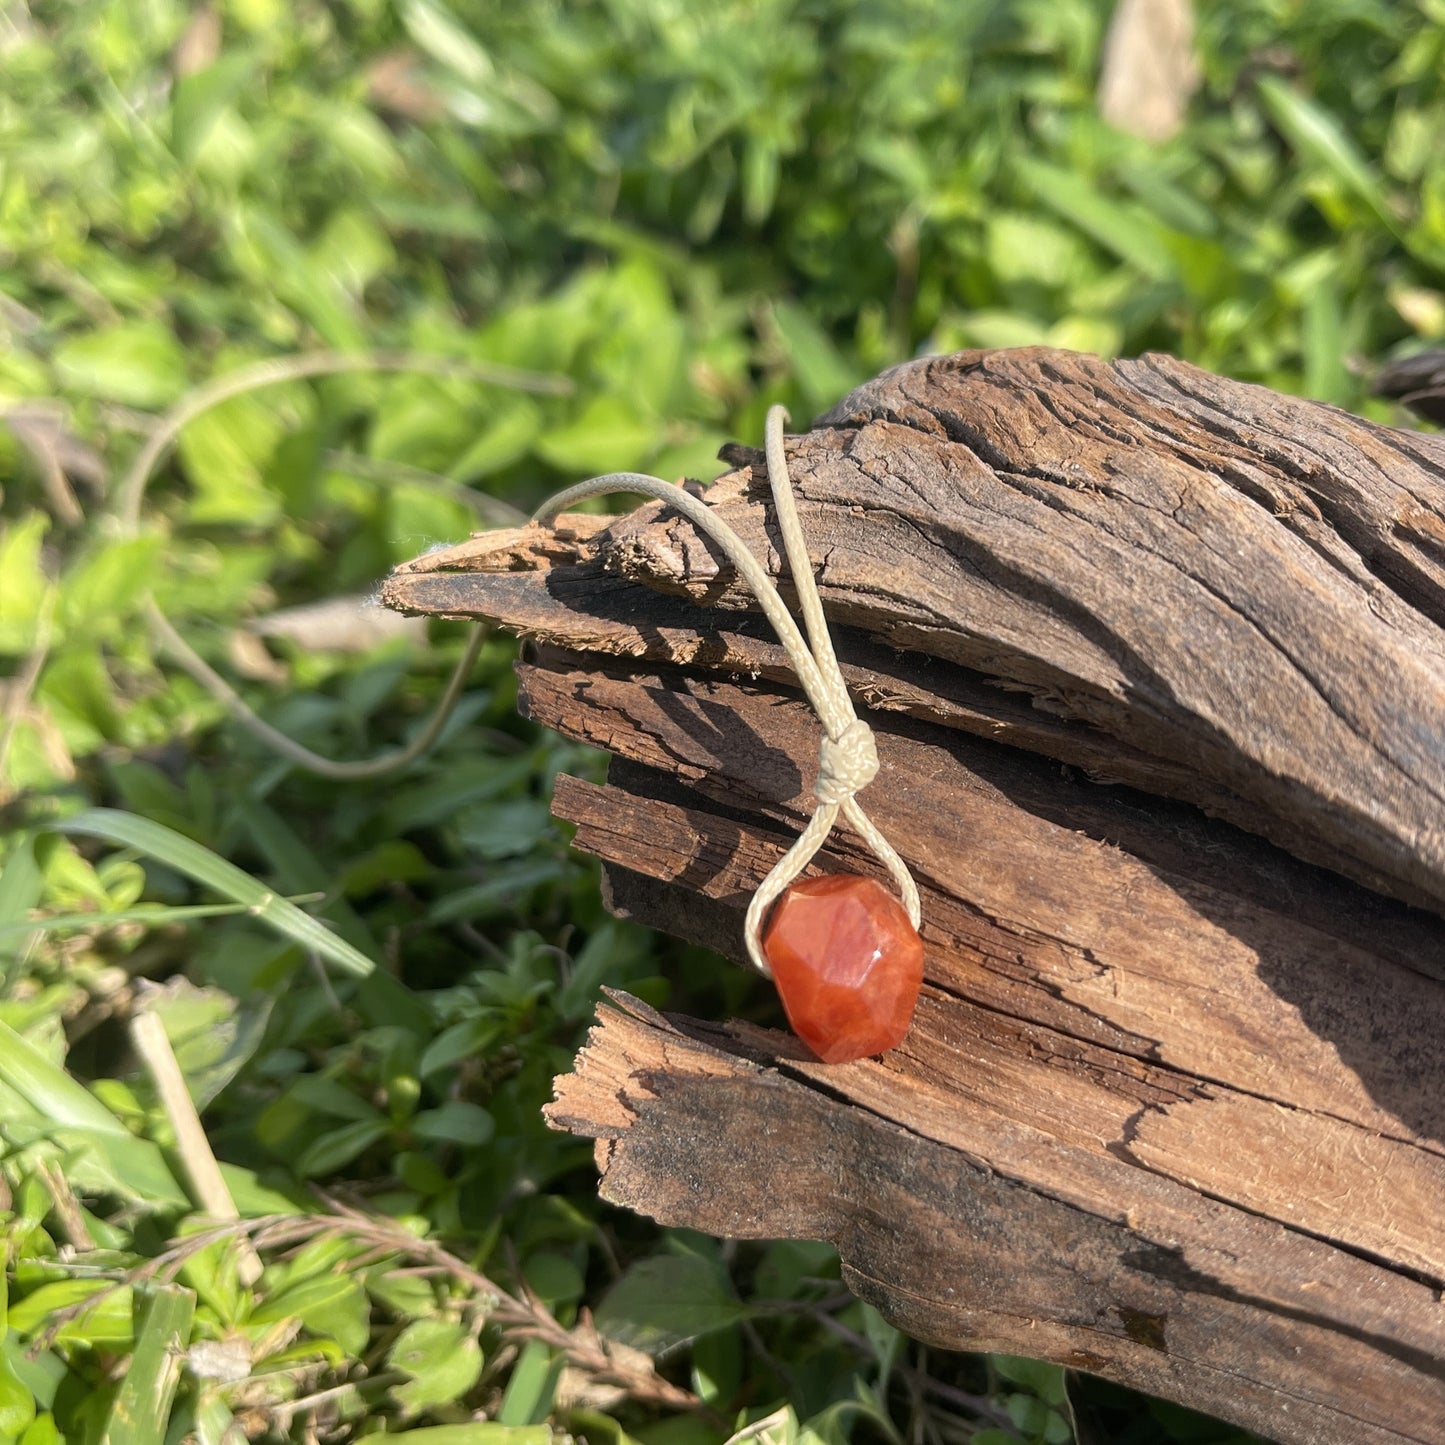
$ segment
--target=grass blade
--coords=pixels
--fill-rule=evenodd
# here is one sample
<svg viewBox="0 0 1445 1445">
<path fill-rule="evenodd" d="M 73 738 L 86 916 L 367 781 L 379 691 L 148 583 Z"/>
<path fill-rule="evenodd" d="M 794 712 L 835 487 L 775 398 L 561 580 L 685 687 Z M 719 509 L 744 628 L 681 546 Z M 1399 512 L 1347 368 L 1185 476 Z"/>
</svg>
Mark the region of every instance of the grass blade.
<svg viewBox="0 0 1445 1445">
<path fill-rule="evenodd" d="M 99 1445 L 154 1445 L 164 1440 L 174 1397 L 179 1383 L 182 1361 L 189 1338 L 196 1298 L 192 1290 L 172 1285 L 156 1287 L 144 1297 L 143 1317 L 137 1328 L 135 1346 L 130 1365 L 116 1392 Z"/>
<path fill-rule="evenodd" d="M 64 1070 L 49 1060 L 25 1038 L 0 1020 L 0 1080 L 20 1095 L 39 1117 L 60 1128 L 75 1128 L 132 1140 L 132 1136 L 112 1113 Z"/>
<path fill-rule="evenodd" d="M 5 1353 L 0 1350 L 0 1439 L 16 1439 L 33 1422 L 36 1412 L 36 1401 L 32 1392 L 22 1380 Z M 0 1239 L 0 1338 L 8 1333 L 8 1271 L 11 1265 L 9 1239 Z"/>
<path fill-rule="evenodd" d="M 1339 185 L 1365 203 L 1389 231 L 1398 234 L 1398 225 L 1374 171 L 1333 116 L 1276 76 L 1263 76 L 1257 82 L 1259 94 L 1271 119 L 1302 159 L 1312 162 L 1331 174 Z"/>
<path fill-rule="evenodd" d="M 17 843 L 0 873 L 0 925 L 9 924 L 18 925 L 22 930 L 30 926 L 24 921 L 29 910 L 37 904 L 43 890 L 43 877 L 35 853 L 34 838 L 26 838 Z"/>
<path fill-rule="evenodd" d="M 0 947 L 0 977 L 3 977 L 5 961 L 17 958 L 23 948 L 23 939 L 31 934 L 34 926 L 26 921 L 31 910 L 38 904 L 43 892 L 43 875 L 35 855 L 35 840 L 30 836 L 17 841 L 0 874 L 0 938 L 18 935 L 22 945 Z"/>
<path fill-rule="evenodd" d="M 91 809 L 49 826 L 68 835 L 95 836 L 153 857 L 244 906 L 263 922 L 355 977 L 368 977 L 376 966 L 365 954 L 333 933 L 324 923 L 306 913 L 239 868 L 193 840 L 157 822 L 114 809 Z"/>
<path fill-rule="evenodd" d="M 149 1206 L 185 1203 L 185 1196 L 173 1179 L 160 1149 L 153 1141 L 136 1137 L 97 1099 L 64 1069 L 52 1062 L 21 1034 L 0 1020 L 0 1082 L 15 1094 L 30 1113 L 9 1112 L 3 1121 L 10 1144 L 21 1147 L 32 1138 L 50 1139 L 64 1154 L 67 1173 L 78 1187 L 121 1193 Z"/>
<path fill-rule="evenodd" d="M 250 912 L 248 905 L 240 903 L 173 906 L 148 905 L 108 912 L 88 912 L 44 916 L 23 922 L 0 923 L 0 941 L 16 936 L 44 932 L 103 929 L 122 923 L 136 922 L 152 925 L 159 925 L 234 915 Z M 295 895 L 303 899 L 313 899 L 322 895 Z"/>
<path fill-rule="evenodd" d="M 1177 264 L 1167 245 L 1167 229 L 1138 207 L 1105 194 L 1085 178 L 1049 164 L 1027 158 L 1019 158 L 1016 171 L 1043 204 L 1088 235 L 1111 254 L 1156 282 L 1177 279 Z"/>
</svg>

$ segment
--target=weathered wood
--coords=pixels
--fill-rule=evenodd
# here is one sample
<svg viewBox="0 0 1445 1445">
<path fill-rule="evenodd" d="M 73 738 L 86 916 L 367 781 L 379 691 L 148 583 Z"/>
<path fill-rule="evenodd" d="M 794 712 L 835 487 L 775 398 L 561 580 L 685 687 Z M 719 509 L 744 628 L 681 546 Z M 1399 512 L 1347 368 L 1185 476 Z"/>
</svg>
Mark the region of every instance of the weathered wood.
<svg viewBox="0 0 1445 1445">
<path fill-rule="evenodd" d="M 1096 728 L 1133 749 L 1210 780 L 1221 796 L 1214 810 L 1302 855 L 1412 901 L 1445 909 L 1445 632 L 1445 440 L 1399 432 L 1156 358 L 1111 366 L 1065 353 L 1031 351 L 946 358 L 899 368 L 858 391 L 788 452 L 828 615 L 910 654 L 948 660 L 1029 697 L 1036 709 Z M 587 551 L 611 572 L 725 611 L 752 608 L 748 593 L 684 520 L 655 503 L 590 539 Z M 749 464 L 714 485 L 708 499 L 753 548 L 779 566 L 759 455 L 734 449 Z M 397 605 L 439 607 L 437 592 L 398 575 L 385 595 Z"/>
<path fill-rule="evenodd" d="M 1333 933 L 1329 882 L 1312 879 L 1317 927 L 1233 892 L 1205 854 L 1190 874 L 1173 874 L 1136 831 L 1126 852 L 1127 804 L 1110 829 L 1107 799 L 1093 800 L 1094 837 L 1037 815 L 1030 806 L 1051 782 L 1044 767 L 977 744 L 951 748 L 879 731 L 882 774 L 871 813 L 889 837 L 902 840 L 924 891 L 929 985 L 913 1035 L 893 1057 L 917 1058 L 919 1075 L 955 1079 L 959 1101 L 986 1097 L 1079 1144 L 1131 1155 L 1161 1174 L 1175 1152 L 1185 1176 L 1211 1193 L 1445 1280 L 1445 1049 L 1445 988 Z M 678 774 L 781 818 L 802 816 L 814 775 L 804 747 L 816 728 L 803 704 L 711 682 L 610 679 L 595 671 L 526 675 L 530 710 L 543 721 L 651 766 L 669 755 Z M 701 811 L 561 780 L 556 810 L 579 827 L 579 845 L 603 858 L 741 906 L 781 852 L 784 839 Z M 1338 1174 L 1341 1158 L 1358 1160 L 1349 1193 L 1316 1188 L 1318 1170 Z M 1031 1039 L 1019 1058 L 1015 1028 L 987 1035 L 988 1019 L 1029 1020 Z M 1176 861 L 1203 843 L 1180 817 L 1172 846 Z M 1418 938 L 1423 957 L 1445 958 L 1437 930 L 1427 925 Z M 866 868 L 865 856 L 834 852 L 831 870 Z M 1279 1146 L 1283 1112 L 1304 1159 Z M 956 1033 L 967 1021 L 968 1057 L 959 1057 Z M 1310 883 L 1300 878 L 1293 899 L 1304 904 Z M 1399 1040 L 1399 1052 L 1381 1052 L 1379 1038 Z"/>
<path fill-rule="evenodd" d="M 1445 1441 L 1445 631 L 1445 445 L 1156 359 L 1120 363 L 1035 351 L 968 355 L 901 367 L 861 389 L 788 449 L 802 516 L 849 684 L 876 727 L 882 770 L 866 802 L 923 887 L 926 985 L 912 1033 L 885 1060 L 827 1069 L 784 1036 L 609 1010 L 552 1110 L 554 1122 L 598 1138 L 604 1193 L 660 1218 L 722 1233 L 835 1239 L 852 1285 L 910 1332 L 949 1346 L 1002 1348 L 1066 1361 L 1220 1414 L 1287 1442 Z M 531 715 L 615 754 L 607 787 L 559 779 L 555 807 L 606 865 L 611 906 L 741 958 L 740 910 L 809 812 L 818 733 L 783 656 L 714 552 L 675 514 L 656 504 L 620 520 L 568 517 L 556 529 L 494 534 L 401 568 L 384 595 L 406 610 L 494 618 L 537 641 L 520 676 Z M 740 469 L 708 491 L 709 502 L 779 571 L 758 454 L 733 448 Z M 845 834 L 821 865 L 871 869 Z"/>
<path fill-rule="evenodd" d="M 679 1029 L 623 996 L 609 1009 L 549 1112 L 553 1123 L 595 1138 L 605 1197 L 669 1223 L 732 1237 L 827 1238 L 839 1244 L 846 1284 L 909 1333 L 927 1342 L 1045 1357 L 1189 1403 L 1281 1440 L 1374 1445 L 1440 1441 L 1445 1395 L 1439 1364 L 1445 1345 L 1439 1292 L 1317 1240 L 1213 1203 L 1196 1192 L 976 1106 L 934 1116 L 935 1132 L 890 1118 L 899 1091 L 886 1066 L 869 1062 L 839 1070 L 774 1056 L 773 1041 L 746 1030 Z M 848 1094 L 837 1095 L 838 1073 L 848 1074 Z"/>
</svg>

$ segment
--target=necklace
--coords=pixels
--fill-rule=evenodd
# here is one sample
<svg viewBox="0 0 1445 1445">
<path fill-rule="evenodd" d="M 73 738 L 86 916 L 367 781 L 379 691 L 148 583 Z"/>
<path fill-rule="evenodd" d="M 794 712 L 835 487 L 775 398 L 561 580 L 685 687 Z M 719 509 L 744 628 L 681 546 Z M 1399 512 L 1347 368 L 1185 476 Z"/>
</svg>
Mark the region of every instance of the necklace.
<svg viewBox="0 0 1445 1445">
<path fill-rule="evenodd" d="M 613 473 L 582 482 L 552 497 L 533 517 L 544 522 L 579 500 L 618 491 L 636 492 L 667 503 L 719 545 L 750 587 L 783 646 L 822 727 L 815 809 L 805 829 L 755 891 L 745 918 L 745 943 L 752 966 L 774 981 L 793 1030 L 824 1062 L 839 1063 L 876 1054 L 898 1045 L 908 1030 L 922 981 L 919 894 L 908 867 L 860 806 L 856 795 L 877 777 L 879 765 L 871 727 L 857 716 L 834 651 L 798 515 L 784 447 L 785 408 L 774 405 L 766 415 L 765 450 L 775 512 L 807 634 L 805 639 L 768 573 L 729 525 L 685 489 L 641 473 Z M 889 872 L 899 898 L 870 878 L 848 873 L 801 879 L 803 873 L 842 816 Z"/>
</svg>

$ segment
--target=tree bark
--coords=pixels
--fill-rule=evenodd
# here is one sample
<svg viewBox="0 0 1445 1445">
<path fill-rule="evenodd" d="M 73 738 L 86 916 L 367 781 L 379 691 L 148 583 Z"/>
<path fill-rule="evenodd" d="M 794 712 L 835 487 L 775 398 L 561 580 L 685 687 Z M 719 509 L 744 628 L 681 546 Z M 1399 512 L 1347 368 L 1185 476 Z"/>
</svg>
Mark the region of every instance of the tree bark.
<svg viewBox="0 0 1445 1445">
<path fill-rule="evenodd" d="M 1292 1442 L 1445 1442 L 1445 444 L 1155 358 L 1120 363 L 1036 349 L 911 362 L 860 388 L 788 448 L 800 513 L 849 686 L 876 730 L 882 771 L 864 801 L 920 880 L 927 981 L 909 1039 L 884 1059 L 828 1068 L 778 1032 L 660 1017 L 619 995 L 559 1089 L 552 1122 L 596 1139 L 605 1195 L 668 1222 L 740 1237 L 825 1237 L 838 1243 L 850 1285 L 909 1333 L 948 1347 L 1008 1349 L 1098 1372 Z M 555 528 L 493 533 L 399 569 L 384 595 L 403 610 L 492 619 L 534 640 L 521 674 L 523 707 L 539 720 L 615 755 L 607 786 L 559 778 L 554 808 L 604 863 L 613 908 L 739 958 L 745 902 L 810 812 L 819 733 L 782 653 L 717 551 L 661 503 L 619 519 L 567 516 Z M 705 494 L 776 575 L 783 567 L 758 452 L 729 449 L 736 470 Z M 851 837 L 836 835 L 823 870 L 875 871 Z"/>
</svg>

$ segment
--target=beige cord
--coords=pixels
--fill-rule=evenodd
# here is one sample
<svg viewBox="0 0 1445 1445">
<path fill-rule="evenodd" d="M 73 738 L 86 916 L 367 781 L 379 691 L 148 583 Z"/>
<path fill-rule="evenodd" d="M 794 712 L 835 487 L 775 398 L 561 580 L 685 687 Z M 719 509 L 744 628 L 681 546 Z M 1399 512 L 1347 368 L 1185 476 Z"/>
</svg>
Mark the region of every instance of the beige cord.
<svg viewBox="0 0 1445 1445">
<path fill-rule="evenodd" d="M 859 805 L 855 796 L 875 778 L 879 766 L 871 728 L 857 716 L 833 648 L 796 507 L 784 447 L 785 407 L 773 406 L 767 414 L 765 437 L 769 479 L 789 569 L 799 599 L 808 636 L 804 638 L 768 573 L 719 514 L 679 486 L 639 473 L 615 473 L 585 481 L 552 497 L 533 517 L 544 522 L 581 499 L 622 491 L 639 493 L 667 503 L 721 547 L 753 592 L 784 647 L 806 695 L 824 727 L 815 795 L 819 803 L 803 832 L 755 892 L 745 918 L 745 939 L 751 963 L 764 976 L 772 977 L 761 947 L 761 929 L 772 905 L 807 866 L 829 836 L 840 814 L 890 872 L 915 930 L 921 917 L 918 889 L 906 865 Z"/>
</svg>

